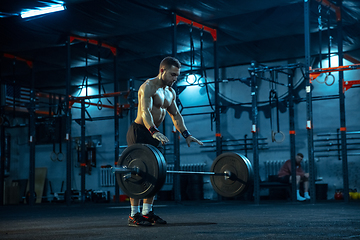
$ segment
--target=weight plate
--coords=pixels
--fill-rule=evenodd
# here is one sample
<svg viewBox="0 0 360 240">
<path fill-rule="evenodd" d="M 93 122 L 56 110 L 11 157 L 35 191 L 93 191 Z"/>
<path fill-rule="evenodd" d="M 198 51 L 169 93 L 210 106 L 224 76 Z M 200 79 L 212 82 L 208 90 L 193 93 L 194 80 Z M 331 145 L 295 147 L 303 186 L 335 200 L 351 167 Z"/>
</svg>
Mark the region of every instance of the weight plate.
<svg viewBox="0 0 360 240">
<path fill-rule="evenodd" d="M 116 177 L 118 184 L 124 192 L 127 195 L 132 198 L 141 199 L 153 197 L 162 187 L 165 182 L 166 176 L 166 163 L 164 158 L 160 151 L 152 145 L 140 144 L 136 144 L 130 146 L 123 151 L 117 163 L 117 167 L 138 168 L 139 170 L 139 174 L 133 173 L 121 174 L 116 172 Z"/>
<path fill-rule="evenodd" d="M 167 163 L 165 158 L 161 151 L 157 148 L 151 145 L 149 145 L 152 149 L 154 153 L 157 153 L 159 159 L 161 164 L 159 164 L 159 176 L 160 174 L 162 175 L 158 178 L 162 181 L 158 184 L 160 184 L 158 192 L 159 191 L 160 191 L 164 184 L 166 180 L 167 174 Z"/>
<path fill-rule="evenodd" d="M 211 167 L 211 171 L 217 173 L 223 173 L 226 171 L 231 173 L 230 179 L 223 176 L 210 176 L 211 183 L 215 191 L 219 194 L 224 197 L 235 197 L 245 192 L 252 185 L 253 177 L 253 173 L 252 166 L 249 160 L 243 155 L 231 152 L 220 154 L 216 159 L 215 159 Z"/>
</svg>

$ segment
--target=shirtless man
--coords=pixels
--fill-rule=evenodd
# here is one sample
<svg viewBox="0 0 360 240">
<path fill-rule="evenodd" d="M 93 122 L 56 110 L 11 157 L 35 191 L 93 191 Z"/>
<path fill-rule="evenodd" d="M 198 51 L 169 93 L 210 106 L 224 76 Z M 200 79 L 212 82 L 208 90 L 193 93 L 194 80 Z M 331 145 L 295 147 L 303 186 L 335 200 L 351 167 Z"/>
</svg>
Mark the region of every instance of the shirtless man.
<svg viewBox="0 0 360 240">
<path fill-rule="evenodd" d="M 202 146 L 203 143 L 191 135 L 185 126 L 183 118 L 180 113 L 176 104 L 176 94 L 172 86 L 176 81 L 180 73 L 181 64 L 178 60 L 172 57 L 166 57 L 161 61 L 158 76 L 144 82 L 140 87 L 138 93 L 138 109 L 136 118 L 129 128 L 127 135 L 127 140 L 128 146 L 138 143 L 150 144 L 156 147 L 169 141 L 165 135 L 159 132 L 157 128 L 163 121 L 167 111 L 171 117 L 175 127 L 182 135 L 186 140 L 189 147 L 191 142 L 196 142 Z M 143 200 L 143 208 L 140 214 L 140 199 L 130 198 L 131 212 L 128 221 L 129 226 L 150 226 L 156 224 L 166 224 L 166 221 L 155 215 L 152 209 L 154 197 Z"/>
</svg>

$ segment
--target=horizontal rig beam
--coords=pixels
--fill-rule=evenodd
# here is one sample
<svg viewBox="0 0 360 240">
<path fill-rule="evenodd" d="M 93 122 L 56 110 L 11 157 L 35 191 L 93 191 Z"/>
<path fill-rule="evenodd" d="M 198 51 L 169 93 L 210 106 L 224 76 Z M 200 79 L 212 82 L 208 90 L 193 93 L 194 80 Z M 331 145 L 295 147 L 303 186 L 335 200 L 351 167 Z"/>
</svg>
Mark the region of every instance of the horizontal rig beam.
<svg viewBox="0 0 360 240">
<path fill-rule="evenodd" d="M 249 71 L 258 72 L 264 72 L 279 71 L 290 70 L 304 67 L 304 64 L 302 63 L 296 63 L 292 64 L 289 64 L 281 66 L 270 66 L 272 67 L 261 65 L 257 67 L 249 67 L 248 69 Z"/>
<path fill-rule="evenodd" d="M 74 36 L 70 36 L 70 42 L 74 42 L 72 41 L 77 40 L 90 43 L 94 45 L 96 45 L 110 49 L 114 56 L 116 56 L 117 52 L 116 47 L 114 47 L 110 45 L 103 43 L 100 42 L 100 41 L 92 39 L 80 37 Z"/>
<path fill-rule="evenodd" d="M 334 67 L 326 68 L 322 68 L 312 69 L 310 66 L 309 69 L 310 83 L 318 77 L 323 73 L 333 72 L 337 72 L 351 70 L 355 70 L 360 69 L 360 64 L 353 64 L 355 65 L 350 65 Z M 354 85 L 358 85 L 360 84 L 360 80 L 354 80 L 352 81 L 343 81 L 343 92 L 347 91 L 349 89 Z"/>
<path fill-rule="evenodd" d="M 209 32 L 213 38 L 214 41 L 217 41 L 217 30 L 203 25 L 199 23 L 193 21 L 183 17 L 176 15 L 176 25 L 177 25 L 181 22 L 183 22 L 187 24 L 189 24 L 200 29 L 204 29 L 202 30 Z"/>
<path fill-rule="evenodd" d="M 2 55 L 6 58 L 12 59 L 20 61 L 26 62 L 27 65 L 31 68 L 33 68 L 33 62 L 29 60 L 24 59 L 11 54 L 5 53 Z"/>
</svg>

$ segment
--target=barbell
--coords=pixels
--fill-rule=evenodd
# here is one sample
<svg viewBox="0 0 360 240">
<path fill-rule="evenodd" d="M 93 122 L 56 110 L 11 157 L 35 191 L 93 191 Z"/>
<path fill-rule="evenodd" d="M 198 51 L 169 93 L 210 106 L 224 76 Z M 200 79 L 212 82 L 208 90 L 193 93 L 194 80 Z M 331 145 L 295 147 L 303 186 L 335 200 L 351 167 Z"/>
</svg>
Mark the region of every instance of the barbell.
<svg viewBox="0 0 360 240">
<path fill-rule="evenodd" d="M 224 197 L 235 197 L 240 195 L 245 192 L 252 185 L 253 179 L 253 172 L 251 163 L 246 157 L 240 154 L 231 152 L 220 154 L 213 162 L 209 172 L 181 171 L 171 171 L 167 170 L 167 163 L 162 153 L 155 146 L 144 144 L 135 144 L 126 148 L 118 159 L 117 166 L 112 168 L 112 172 L 116 174 L 116 179 L 118 184 L 125 194 L 132 198 L 141 199 L 153 197 L 161 190 L 165 182 L 167 174 L 188 174 L 209 175 L 214 190 L 220 195 Z"/>
</svg>

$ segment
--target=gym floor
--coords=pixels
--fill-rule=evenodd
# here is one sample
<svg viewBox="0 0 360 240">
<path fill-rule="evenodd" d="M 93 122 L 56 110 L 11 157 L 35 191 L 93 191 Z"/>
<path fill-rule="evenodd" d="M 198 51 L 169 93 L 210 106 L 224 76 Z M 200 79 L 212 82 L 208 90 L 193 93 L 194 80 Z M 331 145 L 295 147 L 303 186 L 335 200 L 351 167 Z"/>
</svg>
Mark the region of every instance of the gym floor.
<svg viewBox="0 0 360 240">
<path fill-rule="evenodd" d="M 43 204 L 38 204 L 34 206 L 22 205 L 10 205 L 0 206 L 0 239 L 124 239 L 253 239 L 360 239 L 360 201 L 353 201 L 347 204 L 339 201 L 327 201 L 314 204 L 306 203 L 295 203 L 283 201 L 265 201 L 259 205 L 237 201 L 223 201 L 219 202 L 205 201 L 185 201 L 181 203 L 156 201 L 155 213 L 168 221 L 168 225 L 147 227 L 128 227 L 127 222 L 129 211 L 129 203 L 88 203 L 82 204 L 78 203 L 68 206 L 59 203 Z"/>
</svg>

